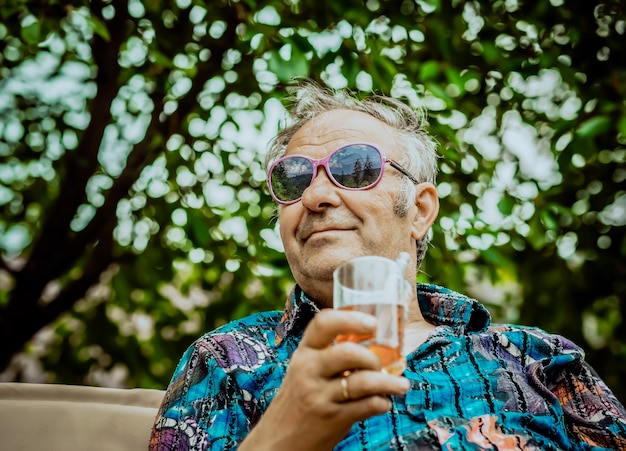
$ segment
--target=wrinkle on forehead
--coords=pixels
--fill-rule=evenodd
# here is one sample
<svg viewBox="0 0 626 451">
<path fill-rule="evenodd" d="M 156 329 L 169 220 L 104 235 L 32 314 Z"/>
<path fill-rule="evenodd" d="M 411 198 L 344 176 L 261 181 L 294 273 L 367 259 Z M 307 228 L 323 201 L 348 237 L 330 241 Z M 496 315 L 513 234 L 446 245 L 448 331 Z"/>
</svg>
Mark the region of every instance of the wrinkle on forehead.
<svg viewBox="0 0 626 451">
<path fill-rule="evenodd" d="M 328 153 L 343 145 L 358 142 L 366 142 L 375 144 L 389 156 L 398 137 L 397 130 L 368 114 L 356 111 L 340 109 L 326 112 L 312 119 L 306 123 L 294 134 L 287 147 L 287 153 L 301 153 L 305 151 Z"/>
</svg>

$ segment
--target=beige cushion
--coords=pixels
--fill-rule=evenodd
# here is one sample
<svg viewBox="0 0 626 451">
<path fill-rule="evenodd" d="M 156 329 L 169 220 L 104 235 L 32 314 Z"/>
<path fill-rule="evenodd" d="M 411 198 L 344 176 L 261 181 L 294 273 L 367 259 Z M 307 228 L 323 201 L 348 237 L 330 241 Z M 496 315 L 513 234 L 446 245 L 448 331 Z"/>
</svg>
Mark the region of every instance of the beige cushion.
<svg viewBox="0 0 626 451">
<path fill-rule="evenodd" d="M 144 389 L 118 389 L 95 387 L 48 384 L 0 383 L 0 449 L 4 451 L 55 450 L 116 450 L 147 450 L 152 425 L 165 391 Z"/>
</svg>

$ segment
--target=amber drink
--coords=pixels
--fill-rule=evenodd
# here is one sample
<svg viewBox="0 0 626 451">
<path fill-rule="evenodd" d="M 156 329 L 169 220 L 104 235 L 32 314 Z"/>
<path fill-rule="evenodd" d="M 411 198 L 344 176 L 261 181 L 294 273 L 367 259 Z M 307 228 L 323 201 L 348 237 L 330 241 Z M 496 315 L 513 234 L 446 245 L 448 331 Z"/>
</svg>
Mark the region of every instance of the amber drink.
<svg viewBox="0 0 626 451">
<path fill-rule="evenodd" d="M 334 308 L 345 310 L 360 311 L 375 316 L 378 322 L 375 334 L 362 335 L 350 334 L 337 336 L 336 342 L 351 341 L 360 343 L 379 356 L 384 371 L 391 374 L 402 374 L 406 364 L 402 349 L 408 301 L 412 292 L 410 284 L 403 278 L 404 265 L 384 257 L 368 256 L 353 259 L 339 266 L 334 273 Z"/>
</svg>

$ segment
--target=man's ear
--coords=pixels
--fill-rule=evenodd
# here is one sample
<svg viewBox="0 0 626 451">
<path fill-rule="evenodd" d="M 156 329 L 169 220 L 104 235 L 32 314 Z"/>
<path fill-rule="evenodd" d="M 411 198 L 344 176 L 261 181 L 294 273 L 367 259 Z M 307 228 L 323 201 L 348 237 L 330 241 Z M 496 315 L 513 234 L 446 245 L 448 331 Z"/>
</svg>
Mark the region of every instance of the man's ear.
<svg viewBox="0 0 626 451">
<path fill-rule="evenodd" d="M 412 237 L 416 240 L 424 237 L 438 216 L 439 208 L 439 201 L 436 189 L 432 183 L 424 182 L 416 186 L 416 191 L 415 204 L 417 208 L 414 213 L 412 225 Z"/>
</svg>

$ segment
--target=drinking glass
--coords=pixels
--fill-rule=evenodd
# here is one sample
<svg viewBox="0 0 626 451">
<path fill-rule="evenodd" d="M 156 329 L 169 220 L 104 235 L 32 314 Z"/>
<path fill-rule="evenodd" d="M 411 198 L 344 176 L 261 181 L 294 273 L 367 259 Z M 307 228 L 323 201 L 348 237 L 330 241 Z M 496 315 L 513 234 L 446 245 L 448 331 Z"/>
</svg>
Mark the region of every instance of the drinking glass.
<svg viewBox="0 0 626 451">
<path fill-rule="evenodd" d="M 360 343 L 379 356 L 384 371 L 390 374 L 400 375 L 407 365 L 402 351 L 404 332 L 408 311 L 408 304 L 413 288 L 404 278 L 404 269 L 409 255 L 403 252 L 397 261 L 378 256 L 365 256 L 352 259 L 339 266 L 334 272 L 334 309 L 360 311 L 377 317 L 376 333 L 363 335 L 355 334 L 338 335 L 336 342 L 350 341 Z"/>
</svg>

